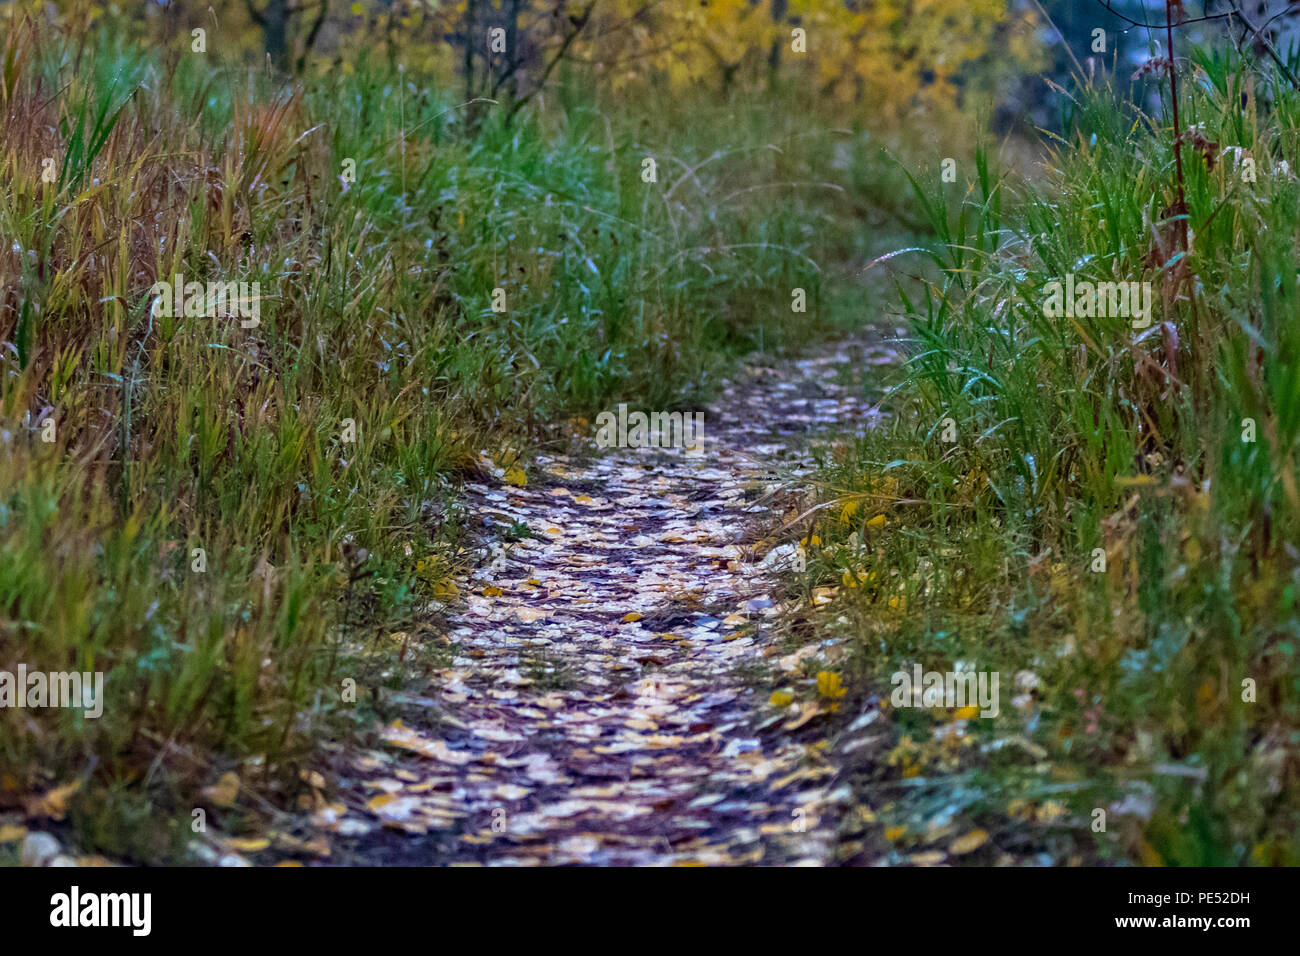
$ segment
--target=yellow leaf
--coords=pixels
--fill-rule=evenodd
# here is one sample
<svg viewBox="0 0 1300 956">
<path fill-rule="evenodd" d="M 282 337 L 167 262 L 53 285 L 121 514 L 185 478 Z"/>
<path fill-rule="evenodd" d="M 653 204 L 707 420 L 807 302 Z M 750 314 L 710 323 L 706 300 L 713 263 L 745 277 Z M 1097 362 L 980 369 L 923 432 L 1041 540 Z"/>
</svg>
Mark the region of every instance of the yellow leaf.
<svg viewBox="0 0 1300 956">
<path fill-rule="evenodd" d="M 594 503 L 594 499 L 584 493 L 574 498 L 575 503 L 587 505 Z"/>
<path fill-rule="evenodd" d="M 1207 678 L 1198 688 L 1196 695 L 1197 710 L 1203 716 L 1209 716 L 1217 697 L 1215 681 Z"/>
<path fill-rule="evenodd" d="M 878 514 L 867 521 L 866 526 L 872 529 L 877 529 L 885 526 L 886 522 L 886 518 L 884 514 Z"/>
<path fill-rule="evenodd" d="M 813 589 L 810 603 L 815 606 L 822 605 L 830 603 L 837 592 L 837 588 L 825 587 L 818 587 Z"/>
<path fill-rule="evenodd" d="M 22 826 L 10 824 L 0 825 L 0 844 L 15 842 L 24 838 L 28 832 L 26 828 Z"/>
<path fill-rule="evenodd" d="M 231 807 L 235 803 L 240 787 L 240 778 L 235 772 L 227 772 L 221 776 L 216 784 L 205 788 L 201 792 L 204 797 L 217 807 Z"/>
<path fill-rule="evenodd" d="M 953 714 L 952 721 L 972 719 L 978 715 L 979 711 L 979 707 L 973 705 L 960 708 Z"/>
<path fill-rule="evenodd" d="M 62 820 L 66 812 L 68 799 L 80 790 L 81 782 L 77 780 L 68 784 L 52 789 L 39 798 L 30 812 L 30 816 L 45 816 L 55 820 Z"/>
<path fill-rule="evenodd" d="M 1064 817 L 1067 813 L 1066 809 L 1061 803 L 1051 800 L 1047 800 L 1036 810 L 1036 818 L 1039 823 L 1052 823 Z"/>
<path fill-rule="evenodd" d="M 955 855 L 963 855 L 974 851 L 986 843 L 990 836 L 984 829 L 976 829 L 954 840 L 949 847 L 950 852 Z"/>
<path fill-rule="evenodd" d="M 794 699 L 794 693 L 788 689 L 773 691 L 769 699 L 771 704 L 776 707 L 781 708 L 785 707 L 792 703 Z"/>
<path fill-rule="evenodd" d="M 526 486 L 527 482 L 526 474 L 523 469 L 517 466 L 514 466 L 507 469 L 504 476 L 505 483 L 518 487 L 522 487 Z"/>
<path fill-rule="evenodd" d="M 299 778 L 313 787 L 317 789 L 324 789 L 326 785 L 326 779 L 322 774 L 316 771 L 309 771 L 304 768 L 299 771 Z"/>
<path fill-rule="evenodd" d="M 819 716 L 822 712 L 818 704 L 811 701 L 803 704 L 798 714 L 783 724 L 784 729 L 789 730 L 797 730 L 815 718 Z"/>
<path fill-rule="evenodd" d="M 860 501 L 853 500 L 846 503 L 843 507 L 839 516 L 839 520 L 842 525 L 848 525 L 860 507 Z"/>
<path fill-rule="evenodd" d="M 482 589 L 481 594 L 486 597 L 495 597 L 503 594 L 502 588 L 495 586 L 487 586 Z"/>
<path fill-rule="evenodd" d="M 836 672 L 822 671 L 817 675 L 817 685 L 819 694 L 825 698 L 836 699 L 846 695 L 847 689 L 841 686 L 841 678 Z"/>
<path fill-rule="evenodd" d="M 885 833 L 886 839 L 892 842 L 896 841 L 903 836 L 906 831 L 905 826 L 895 826 L 886 828 Z"/>
<path fill-rule="evenodd" d="M 643 615 L 637 612 L 630 612 L 621 619 L 623 623 L 632 623 L 642 619 Z"/>
<path fill-rule="evenodd" d="M 257 852 L 266 848 L 270 845 L 269 839 L 263 838 L 232 838 L 225 841 L 226 847 L 235 851 L 248 853 Z"/>
</svg>

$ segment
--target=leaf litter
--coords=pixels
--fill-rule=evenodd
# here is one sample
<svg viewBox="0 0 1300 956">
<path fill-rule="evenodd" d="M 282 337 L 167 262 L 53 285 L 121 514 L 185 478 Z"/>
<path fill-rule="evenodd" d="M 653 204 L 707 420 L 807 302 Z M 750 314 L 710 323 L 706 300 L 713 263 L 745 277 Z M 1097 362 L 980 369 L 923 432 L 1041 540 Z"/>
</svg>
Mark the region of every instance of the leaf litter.
<svg viewBox="0 0 1300 956">
<path fill-rule="evenodd" d="M 487 545 L 446 633 L 457 654 L 417 698 L 426 704 L 381 729 L 382 746 L 353 756 L 337 802 L 317 806 L 310 821 L 358 862 L 518 865 L 652 865 L 821 864 L 831 857 L 837 809 L 823 719 L 838 708 L 840 677 L 823 666 L 831 649 L 810 645 L 788 655 L 778 645 L 777 621 L 793 602 L 781 592 L 783 563 L 766 559 L 746 538 L 780 518 L 773 497 L 811 473 L 806 440 L 824 430 L 872 426 L 873 409 L 840 379 L 849 357 L 839 351 L 772 370 L 758 367 L 725 388 L 708 418 L 706 453 L 699 458 L 657 449 L 620 450 L 597 458 L 581 454 L 543 458 L 464 489 L 468 507 L 530 533 Z M 790 682 L 807 673 L 796 694 Z"/>
</svg>

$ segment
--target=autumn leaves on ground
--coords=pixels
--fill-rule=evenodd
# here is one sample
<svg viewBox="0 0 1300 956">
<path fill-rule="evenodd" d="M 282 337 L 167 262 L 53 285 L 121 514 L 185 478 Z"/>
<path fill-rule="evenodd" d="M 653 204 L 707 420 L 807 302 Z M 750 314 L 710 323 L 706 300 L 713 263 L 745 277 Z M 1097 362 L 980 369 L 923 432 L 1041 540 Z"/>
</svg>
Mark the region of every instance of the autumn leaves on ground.
<svg viewBox="0 0 1300 956">
<path fill-rule="evenodd" d="M 292 12 L 282 34 L 270 5 L 176 3 L 117 13 L 83 2 L 5 8 L 0 165 L 0 675 L 102 673 L 101 713 L 0 702 L 0 862 L 777 864 L 1286 863 L 1297 860 L 1294 566 L 1297 553 L 1297 98 L 1287 73 L 1204 32 L 1130 81 L 1126 63 L 1152 55 L 1146 31 L 1115 32 L 1067 90 L 1026 79 L 1098 41 L 1070 3 L 832 3 L 350 5 Z M 1156 286 L 1156 321 L 1047 316 L 1040 290 L 1069 274 Z M 705 414 L 702 448 L 600 447 L 598 421 L 617 409 Z M 989 705 L 897 694 L 897 674 L 998 676 Z M 183 305 L 188 281 L 257 284 L 233 311 Z M 998 116 L 1029 111 L 1054 131 L 999 127 L 1001 145 L 970 152 Z M 160 308 L 155 284 L 181 276 L 176 298 Z M 1172 79 L 1182 80 L 1179 127 L 1168 110 Z M 1042 17 L 1055 11 L 1067 27 L 1057 46 Z"/>
</svg>

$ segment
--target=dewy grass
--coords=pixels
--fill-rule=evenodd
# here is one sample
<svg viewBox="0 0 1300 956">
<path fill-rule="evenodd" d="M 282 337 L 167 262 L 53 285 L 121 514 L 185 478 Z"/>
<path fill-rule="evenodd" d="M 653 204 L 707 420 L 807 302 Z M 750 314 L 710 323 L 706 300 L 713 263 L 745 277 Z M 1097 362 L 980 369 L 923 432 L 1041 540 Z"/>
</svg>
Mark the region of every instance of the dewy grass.
<svg viewBox="0 0 1300 956">
<path fill-rule="evenodd" d="M 36 715 L 0 708 L 0 806 L 72 781 L 82 786 L 70 810 L 88 849 L 157 860 L 189 821 L 197 789 L 231 766 L 272 802 L 289 800 L 316 737 L 337 730 L 343 682 L 376 671 L 370 637 L 428 621 L 428 603 L 451 601 L 465 558 L 453 484 L 486 454 L 502 462 L 566 420 L 626 402 L 656 409 L 697 389 L 736 352 L 805 337 L 820 323 L 819 270 L 811 253 L 837 187 L 800 185 L 836 136 L 776 128 L 750 107 L 743 140 L 674 142 L 655 130 L 618 121 L 580 87 L 564 90 L 564 105 L 467 129 L 465 110 L 412 75 L 370 62 L 313 83 L 306 93 L 221 67 L 217 58 L 183 57 L 172 67 L 104 29 L 76 39 L 15 20 L 7 25 L 4 53 L 0 233 L 0 550 L 0 667 L 105 673 L 103 716 L 93 722 L 74 709 Z M 256 322 L 206 313 L 204 293 L 176 297 L 196 307 L 160 308 L 150 288 L 176 277 L 259 289 Z M 661 189 L 645 188 L 646 159 L 655 159 Z M 790 311 L 793 288 L 806 290 L 808 312 Z M 158 825 L 133 827 L 145 807 Z M 848 163 L 859 180 L 867 150 Z"/>
<path fill-rule="evenodd" d="M 966 808 L 1022 851 L 1048 851 L 1051 859 L 1123 859 L 1172 865 L 1300 862 L 1299 688 L 1296 669 L 1300 507 L 1296 476 L 1300 413 L 1300 189 L 1296 174 L 1300 96 L 1283 78 L 1219 51 L 1180 60 L 1181 187 L 1169 123 L 1145 115 L 1107 89 L 1082 85 L 1070 94 L 1066 130 L 1047 156 L 1045 185 L 1015 185 L 982 156 L 968 193 L 954 197 L 952 184 L 916 182 L 918 197 L 941 240 L 931 250 L 942 278 L 903 299 L 912 334 L 910 361 L 886 403 L 889 423 L 825 465 L 825 498 L 845 505 L 824 510 L 814 532 L 826 546 L 810 567 L 810 584 L 838 584 L 861 650 L 858 664 L 887 699 L 891 674 L 912 669 L 999 671 L 1015 696 L 997 719 L 970 719 L 971 746 L 958 746 L 942 705 L 900 713 L 891 777 L 905 787 L 895 812 L 903 826 L 924 826 L 926 815 Z M 1081 305 L 1068 316 L 1046 306 L 1053 285 L 1067 279 L 1154 284 L 1151 325 Z"/>
</svg>

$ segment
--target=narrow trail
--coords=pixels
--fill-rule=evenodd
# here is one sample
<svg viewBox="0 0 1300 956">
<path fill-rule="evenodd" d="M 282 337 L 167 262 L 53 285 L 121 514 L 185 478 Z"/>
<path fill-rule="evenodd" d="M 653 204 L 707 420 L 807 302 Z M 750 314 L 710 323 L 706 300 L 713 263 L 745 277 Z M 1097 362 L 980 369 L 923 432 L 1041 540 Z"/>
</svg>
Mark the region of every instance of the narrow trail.
<svg viewBox="0 0 1300 956">
<path fill-rule="evenodd" d="M 316 815 L 316 824 L 332 833 L 336 862 L 640 865 L 675 864 L 820 864 L 828 860 L 835 823 L 830 791 L 835 773 L 812 732 L 825 711 L 813 703 L 777 709 L 767 699 L 783 673 L 798 670 L 817 647 L 784 654 L 776 646 L 773 626 L 784 602 L 777 577 L 781 548 L 759 559 L 751 543 L 777 523 L 775 472 L 788 483 L 807 473 L 805 447 L 814 435 L 863 428 L 871 414 L 843 373 L 893 359 L 884 350 L 852 344 L 780 368 L 750 369 L 706 414 L 704 456 L 637 448 L 580 460 L 558 457 L 536 461 L 527 487 L 471 484 L 466 507 L 506 527 L 528 526 L 529 538 L 498 546 L 469 581 L 469 594 L 447 633 L 457 650 L 450 668 L 434 676 L 426 696 L 384 732 L 384 746 L 354 758 L 341 803 Z"/>
</svg>

